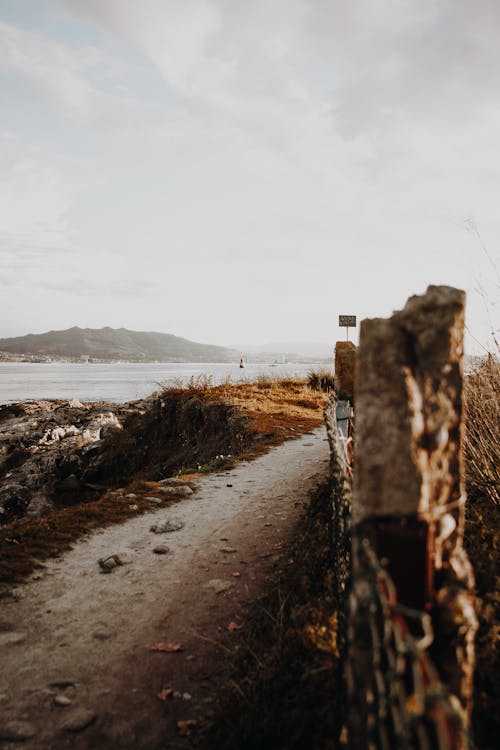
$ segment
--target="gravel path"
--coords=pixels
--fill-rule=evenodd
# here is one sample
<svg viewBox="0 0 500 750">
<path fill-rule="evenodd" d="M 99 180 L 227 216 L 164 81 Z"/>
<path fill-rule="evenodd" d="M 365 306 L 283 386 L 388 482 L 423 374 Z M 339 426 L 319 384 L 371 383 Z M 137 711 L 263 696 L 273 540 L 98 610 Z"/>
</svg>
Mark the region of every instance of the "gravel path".
<svg viewBox="0 0 500 750">
<path fill-rule="evenodd" d="M 45 750 L 64 748 L 153 750 L 187 745 L 185 739 L 179 736 L 177 722 L 206 716 L 229 655 L 236 648 L 242 631 L 230 624 L 243 625 L 244 606 L 262 592 L 278 560 L 281 548 L 292 536 L 309 490 L 328 474 L 328 446 L 324 428 L 287 443 L 253 461 L 240 464 L 233 470 L 200 478 L 196 494 L 167 509 L 159 509 L 107 529 L 94 532 L 57 560 L 49 562 L 40 577 L 16 588 L 17 600 L 7 599 L 0 602 L 0 747 Z M 97 560 L 116 553 L 126 563 L 102 575 Z M 179 521 L 182 529 L 157 535 L 149 528 L 165 520 Z M 150 650 L 154 644 L 182 644 L 182 650 L 173 653 Z M 162 701 L 157 694 L 170 687 L 176 693 Z"/>
</svg>

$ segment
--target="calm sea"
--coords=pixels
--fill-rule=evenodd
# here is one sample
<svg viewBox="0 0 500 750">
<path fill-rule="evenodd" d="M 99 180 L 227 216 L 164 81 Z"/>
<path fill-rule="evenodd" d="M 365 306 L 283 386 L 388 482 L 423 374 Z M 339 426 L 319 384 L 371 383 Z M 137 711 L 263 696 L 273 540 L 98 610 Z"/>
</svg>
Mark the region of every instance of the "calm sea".
<svg viewBox="0 0 500 750">
<path fill-rule="evenodd" d="M 281 364 L 277 365 L 247 364 L 245 369 L 240 369 L 238 364 L 169 363 L 147 364 L 125 363 L 101 364 L 31 363 L 6 363 L 0 363 L 0 404 L 29 400 L 50 399 L 69 399 L 76 398 L 82 401 L 102 400 L 120 402 L 143 398 L 159 388 L 187 382 L 193 377 L 204 375 L 210 376 L 214 384 L 225 381 L 228 377 L 235 381 L 247 379 L 254 380 L 261 376 L 279 377 L 294 376 L 305 377 L 309 371 L 325 366 L 310 364 Z"/>
</svg>

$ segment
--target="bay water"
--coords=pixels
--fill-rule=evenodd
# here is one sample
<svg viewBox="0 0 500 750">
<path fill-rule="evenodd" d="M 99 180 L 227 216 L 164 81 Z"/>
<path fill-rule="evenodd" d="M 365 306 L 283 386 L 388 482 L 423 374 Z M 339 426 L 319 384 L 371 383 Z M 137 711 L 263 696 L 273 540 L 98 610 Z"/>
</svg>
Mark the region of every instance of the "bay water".
<svg viewBox="0 0 500 750">
<path fill-rule="evenodd" d="M 96 364 L 1 362 L 0 367 L 0 404 L 31 400 L 52 399 L 77 399 L 81 401 L 100 401 L 123 402 L 143 398 L 162 388 L 188 383 L 191 378 L 206 376 L 215 384 L 226 381 L 255 380 L 261 377 L 279 378 L 284 377 L 306 377 L 311 370 L 323 369 L 325 365 L 296 363 L 276 364 L 248 364 L 242 370 L 238 364 L 190 363 L 118 363 Z"/>
</svg>

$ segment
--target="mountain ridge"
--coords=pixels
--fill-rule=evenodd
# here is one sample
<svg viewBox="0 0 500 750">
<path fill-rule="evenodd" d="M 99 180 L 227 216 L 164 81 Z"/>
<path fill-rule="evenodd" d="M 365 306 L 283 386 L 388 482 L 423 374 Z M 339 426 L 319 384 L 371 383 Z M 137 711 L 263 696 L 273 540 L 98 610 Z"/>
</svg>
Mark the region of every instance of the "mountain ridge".
<svg viewBox="0 0 500 750">
<path fill-rule="evenodd" d="M 170 334 L 151 331 L 134 331 L 124 328 L 115 329 L 108 326 L 97 329 L 75 326 L 64 330 L 53 330 L 40 334 L 28 334 L 24 336 L 0 339 L 0 351 L 15 356 L 35 356 L 58 359 L 81 359 L 140 362 L 232 362 L 239 357 L 239 352 L 226 347 L 203 344 Z"/>
</svg>

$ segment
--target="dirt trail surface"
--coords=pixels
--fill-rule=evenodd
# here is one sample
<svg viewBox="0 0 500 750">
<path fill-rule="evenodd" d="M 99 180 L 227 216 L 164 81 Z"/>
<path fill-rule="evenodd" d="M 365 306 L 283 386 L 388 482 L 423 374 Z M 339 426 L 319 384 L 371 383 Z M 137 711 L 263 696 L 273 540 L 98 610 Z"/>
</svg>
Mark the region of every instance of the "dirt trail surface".
<svg viewBox="0 0 500 750">
<path fill-rule="evenodd" d="M 310 488 L 327 476 L 328 448 L 324 428 L 288 442 L 253 461 L 239 464 L 235 469 L 199 479 L 197 493 L 169 508 L 158 509 L 118 525 L 94 532 L 57 560 L 48 562 L 43 572 L 14 590 L 17 598 L 0 601 L 0 748 L 62 749 L 153 749 L 189 746 L 190 740 L 180 736 L 177 721 L 202 720 L 209 716 L 216 688 L 241 637 L 245 606 L 263 591 L 297 525 Z M 97 560 L 115 554 L 125 563 L 102 575 Z M 177 532 L 153 533 L 150 528 L 166 520 L 179 522 Z M 156 644 L 182 644 L 183 649 L 172 653 L 150 650 Z M 153 551 L 157 546 L 170 549 L 164 554 Z M 176 696 L 164 692 L 162 701 L 157 694 L 171 688 Z"/>
</svg>

